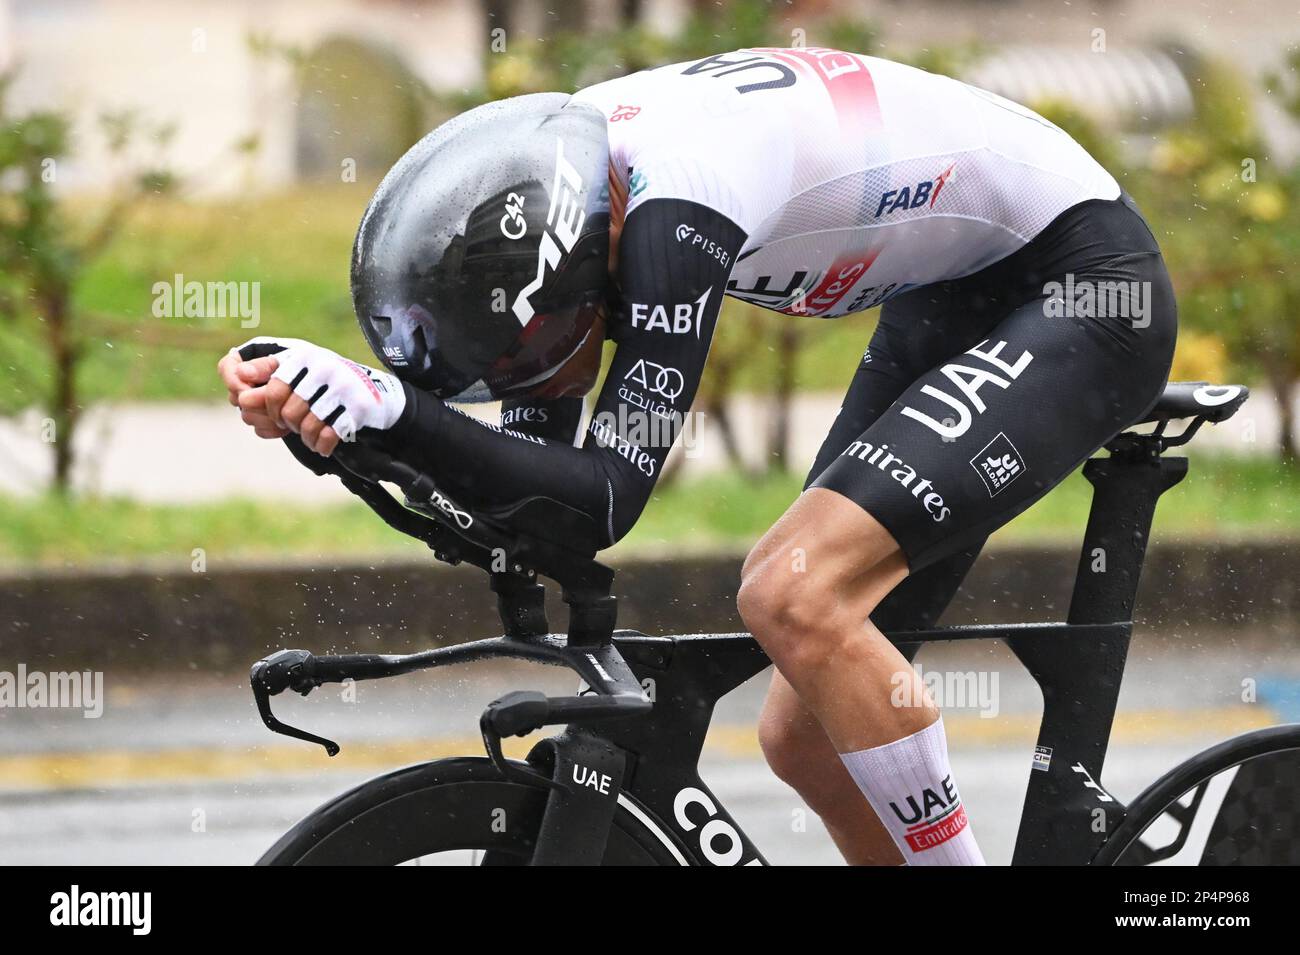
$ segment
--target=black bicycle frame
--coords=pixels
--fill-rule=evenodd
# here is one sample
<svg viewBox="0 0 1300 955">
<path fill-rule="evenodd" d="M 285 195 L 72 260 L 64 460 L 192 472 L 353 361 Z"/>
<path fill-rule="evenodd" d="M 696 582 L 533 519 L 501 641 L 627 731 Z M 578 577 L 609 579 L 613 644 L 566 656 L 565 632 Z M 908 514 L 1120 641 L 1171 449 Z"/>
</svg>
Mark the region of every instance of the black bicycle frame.
<svg viewBox="0 0 1300 955">
<path fill-rule="evenodd" d="M 487 753 L 504 777 L 550 790 L 532 864 L 599 864 L 618 805 L 630 813 L 682 864 L 764 864 L 764 858 L 699 776 L 698 762 L 716 701 L 770 664 L 749 634 L 656 637 L 614 628 L 613 572 L 592 561 L 566 561 L 532 542 L 514 551 L 551 564 L 546 574 L 563 582 L 571 613 L 568 636 L 549 634 L 536 573 L 512 558 L 510 572 L 491 574 L 507 636 L 402 656 L 371 654 L 319 657 L 302 650 L 284 650 L 255 664 L 251 676 L 259 711 L 268 728 L 338 751 L 337 744 L 280 722 L 272 713 L 269 697 L 289 688 L 304 694 L 322 683 L 375 678 L 491 657 L 513 657 L 569 667 L 587 684 L 576 696 L 552 698 L 533 692 L 513 692 L 489 705 L 480 722 Z M 1187 474 L 1187 459 L 1161 457 L 1161 451 L 1189 440 L 1196 424 L 1177 437 L 1123 433 L 1108 445 L 1111 457 L 1089 459 L 1082 469 L 1094 492 L 1066 623 L 961 626 L 887 634 L 897 645 L 973 639 L 1003 639 L 1041 687 L 1044 707 L 1012 864 L 1087 864 L 1125 815 L 1125 808 L 1104 789 L 1102 772 L 1132 630 L 1133 610 L 1156 501 Z M 348 485 L 394 527 L 426 540 L 437 554 L 489 566 L 477 543 L 457 542 L 442 529 L 412 526 L 414 516 L 365 481 Z M 568 729 L 536 745 L 523 766 L 503 757 L 500 739 L 562 724 Z"/>
<path fill-rule="evenodd" d="M 1042 689 L 1044 707 L 1013 859 L 1016 865 L 1087 864 L 1125 815 L 1125 807 L 1102 786 L 1103 768 L 1131 635 L 1133 610 L 1156 501 L 1187 474 L 1187 459 L 1161 457 L 1156 440 L 1131 436 L 1109 458 L 1088 460 L 1082 472 L 1095 488 L 1066 623 L 960 626 L 887 634 L 896 645 L 974 639 L 1004 639 Z M 700 778 L 696 765 L 716 699 L 763 669 L 768 662 L 747 634 L 662 638 L 620 632 L 613 642 L 639 678 L 659 690 L 651 714 L 615 728 L 601 728 L 600 734 L 630 755 L 625 790 L 656 817 L 693 860 L 716 864 L 762 863 L 762 856 Z"/>
<path fill-rule="evenodd" d="M 1012 864 L 1086 864 L 1122 819 L 1126 808 L 1103 788 L 1102 773 L 1132 632 L 1132 616 L 1157 499 L 1187 475 L 1187 458 L 1164 458 L 1140 442 L 1128 452 L 1086 462 L 1082 472 L 1094 490 L 1068 614 L 1065 640 L 1031 640 L 1012 634 L 1006 642 L 1043 690 L 1044 709 Z M 1090 631 L 1086 636 L 1075 629 L 1087 626 Z"/>
</svg>

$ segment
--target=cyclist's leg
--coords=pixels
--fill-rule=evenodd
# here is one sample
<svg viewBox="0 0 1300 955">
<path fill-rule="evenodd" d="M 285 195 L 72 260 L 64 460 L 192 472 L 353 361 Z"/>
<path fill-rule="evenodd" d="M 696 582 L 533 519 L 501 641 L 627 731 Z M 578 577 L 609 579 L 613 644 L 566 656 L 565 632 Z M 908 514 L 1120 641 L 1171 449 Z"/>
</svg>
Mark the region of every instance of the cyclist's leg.
<svg viewBox="0 0 1300 955">
<path fill-rule="evenodd" d="M 1138 252 L 1113 258 L 1072 279 L 1145 283 L 1135 322 L 1053 316 L 1047 292 L 1012 311 L 971 354 L 933 369 L 910 386 L 896 404 L 847 448 L 756 548 L 747 564 L 740 602 L 743 616 L 805 705 L 817 716 L 839 754 L 869 753 L 929 728 L 938 715 L 932 706 L 890 707 L 890 684 L 912 679 L 905 662 L 865 619 L 909 566 L 916 571 L 978 540 L 1037 500 L 1110 436 L 1142 412 L 1159 393 L 1172 353 L 1174 318 L 1172 292 L 1157 253 Z"/>
<path fill-rule="evenodd" d="M 894 865 L 903 861 L 893 841 L 874 813 L 867 811 L 860 791 L 815 715 L 805 706 L 779 670 L 774 669 L 760 716 L 758 734 L 761 748 L 770 768 L 781 780 L 791 786 L 819 817 L 845 860 L 853 865 Z M 891 591 L 871 615 L 872 622 L 884 632 L 934 627 L 980 551 L 976 545 L 912 574 Z M 899 647 L 905 662 L 912 664 L 919 646 L 915 645 Z"/>
<path fill-rule="evenodd" d="M 774 670 L 759 722 L 759 741 L 773 773 L 796 790 L 823 822 L 842 855 L 852 864 L 899 864 L 901 855 L 874 813 L 865 810 L 861 793 L 815 716 L 802 702 L 779 671 Z M 855 374 L 839 412 L 808 475 L 806 486 L 811 484 L 829 464 L 900 396 L 916 376 L 962 346 L 929 320 L 929 311 L 950 312 L 951 303 L 940 288 L 927 293 L 925 308 L 910 307 L 906 299 L 886 306 L 872 343 Z M 884 632 L 932 627 L 952 599 L 983 544 L 979 542 L 908 577 L 883 599 L 870 618 Z M 913 646 L 900 649 L 910 664 L 918 648 Z M 968 345 L 979 339 L 972 335 Z"/>
</svg>

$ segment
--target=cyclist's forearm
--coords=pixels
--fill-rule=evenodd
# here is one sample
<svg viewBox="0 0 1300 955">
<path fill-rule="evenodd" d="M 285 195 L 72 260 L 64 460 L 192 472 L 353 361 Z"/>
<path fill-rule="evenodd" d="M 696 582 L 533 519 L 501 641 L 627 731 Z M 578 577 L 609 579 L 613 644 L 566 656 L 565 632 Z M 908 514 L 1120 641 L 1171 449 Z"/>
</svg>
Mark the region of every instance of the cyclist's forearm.
<svg viewBox="0 0 1300 955">
<path fill-rule="evenodd" d="M 583 512 L 604 528 L 609 507 L 609 489 L 598 456 L 567 442 L 551 440 L 470 417 L 428 394 L 407 385 L 407 407 L 401 419 L 382 438 L 386 451 L 427 474 L 447 493 L 478 505 L 509 504 L 529 498 L 546 498 Z"/>
<path fill-rule="evenodd" d="M 470 418 L 432 396 L 407 386 L 407 407 L 388 438 L 390 453 L 428 473 L 448 493 L 461 495 L 467 502 L 504 505 L 539 497 L 582 512 L 595 524 L 602 547 L 614 543 L 633 526 L 647 502 L 694 399 L 704 367 L 730 269 L 745 239 L 744 231 L 715 210 L 684 200 L 659 199 L 642 204 L 629 216 L 622 237 L 621 287 L 624 308 L 611 318 L 611 337 L 618 343 L 581 447 L 573 447 L 573 425 L 578 424 L 577 403 L 507 402 L 505 428 Z"/>
</svg>

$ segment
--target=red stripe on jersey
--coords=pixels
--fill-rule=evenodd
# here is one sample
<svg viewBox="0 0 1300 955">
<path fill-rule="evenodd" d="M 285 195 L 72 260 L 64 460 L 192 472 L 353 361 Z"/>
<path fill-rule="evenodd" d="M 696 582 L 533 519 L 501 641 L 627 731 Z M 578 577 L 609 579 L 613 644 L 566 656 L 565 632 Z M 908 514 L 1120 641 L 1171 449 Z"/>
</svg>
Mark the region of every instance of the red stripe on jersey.
<svg viewBox="0 0 1300 955">
<path fill-rule="evenodd" d="M 788 314 L 822 315 L 831 311 L 848 293 L 868 270 L 879 254 L 879 249 L 863 254 L 842 255 L 834 261 L 816 288 L 804 296 L 801 309 L 798 302 L 780 310 Z"/>
<path fill-rule="evenodd" d="M 856 54 L 825 48 L 759 48 L 755 52 L 765 53 L 797 67 L 802 67 L 820 80 L 829 95 L 842 132 L 859 134 L 878 132 L 882 127 L 880 107 L 874 82 L 866 63 Z"/>
</svg>

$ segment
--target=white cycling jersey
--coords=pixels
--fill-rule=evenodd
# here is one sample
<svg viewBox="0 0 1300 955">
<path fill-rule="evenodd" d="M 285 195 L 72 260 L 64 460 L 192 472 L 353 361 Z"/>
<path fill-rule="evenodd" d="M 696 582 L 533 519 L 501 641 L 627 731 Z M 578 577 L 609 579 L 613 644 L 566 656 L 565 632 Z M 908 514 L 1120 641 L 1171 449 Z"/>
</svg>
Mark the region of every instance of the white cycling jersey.
<svg viewBox="0 0 1300 955">
<path fill-rule="evenodd" d="M 574 96 L 607 115 L 611 158 L 629 185 L 628 214 L 650 198 L 668 197 L 698 202 L 727 216 L 748 234 L 732 268 L 727 294 L 777 311 L 831 317 L 870 308 L 908 289 L 973 273 L 1019 249 L 1066 209 L 1088 199 L 1116 199 L 1121 192 L 1114 178 L 1065 132 L 1023 106 L 955 80 L 882 59 L 827 49 L 749 49 L 646 71 L 587 88 Z M 709 249 L 712 240 L 683 225 L 676 238 Z"/>
</svg>

